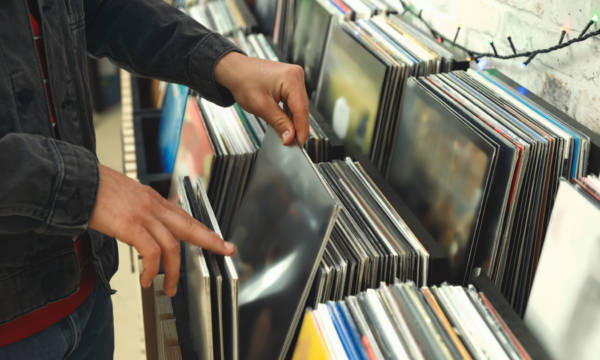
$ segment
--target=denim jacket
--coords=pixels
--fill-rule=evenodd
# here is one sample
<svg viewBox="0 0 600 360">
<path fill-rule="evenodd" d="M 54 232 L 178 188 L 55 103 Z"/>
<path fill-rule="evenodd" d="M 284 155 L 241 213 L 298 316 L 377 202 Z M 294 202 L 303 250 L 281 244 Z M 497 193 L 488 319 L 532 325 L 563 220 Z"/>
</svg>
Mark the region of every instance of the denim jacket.
<svg viewBox="0 0 600 360">
<path fill-rule="evenodd" d="M 94 268 L 100 281 L 110 290 L 109 280 L 116 270 L 118 261 L 115 240 L 88 229 L 88 222 L 95 203 L 99 179 L 90 97 L 87 81 L 86 56 L 108 57 L 125 69 L 140 75 L 181 83 L 193 88 L 206 98 L 221 105 L 230 105 L 233 101 L 231 94 L 215 82 L 213 68 L 220 58 L 236 48 L 232 43 L 208 30 L 162 0 L 38 0 L 43 44 L 58 138 L 54 134 L 29 18 L 26 0 L 1 0 L 0 5 L 0 325 L 54 301 L 64 298 L 76 291 L 80 274 L 72 239 L 77 236 L 90 237 Z"/>
</svg>

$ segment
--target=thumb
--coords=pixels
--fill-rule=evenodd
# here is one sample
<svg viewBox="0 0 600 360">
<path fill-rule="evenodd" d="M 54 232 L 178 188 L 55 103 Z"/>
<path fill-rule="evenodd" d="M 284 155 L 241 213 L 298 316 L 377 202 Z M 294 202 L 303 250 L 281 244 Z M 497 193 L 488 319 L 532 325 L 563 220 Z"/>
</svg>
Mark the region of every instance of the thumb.
<svg viewBox="0 0 600 360">
<path fill-rule="evenodd" d="M 291 145 L 295 136 L 294 126 L 290 118 L 275 101 L 272 97 L 267 97 L 264 106 L 261 107 L 261 111 L 258 115 L 264 119 L 278 134 L 284 145 Z"/>
</svg>

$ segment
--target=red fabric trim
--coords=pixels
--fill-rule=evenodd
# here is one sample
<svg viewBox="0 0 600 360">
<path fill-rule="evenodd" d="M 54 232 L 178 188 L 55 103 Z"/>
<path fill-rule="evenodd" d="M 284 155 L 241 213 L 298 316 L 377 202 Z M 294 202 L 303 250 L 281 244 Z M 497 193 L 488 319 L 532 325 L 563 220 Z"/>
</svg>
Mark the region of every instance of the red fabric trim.
<svg viewBox="0 0 600 360">
<path fill-rule="evenodd" d="M 55 124 L 56 122 L 52 105 L 52 100 L 48 83 L 48 79 L 43 48 L 42 35 L 41 28 L 38 20 L 30 10 L 29 15 L 36 48 L 38 57 L 40 63 L 42 75 L 44 81 L 45 91 L 47 102 L 49 109 L 50 117 L 52 124 Z M 36 4 L 31 4 L 28 6 L 33 6 Z"/>
<path fill-rule="evenodd" d="M 66 298 L 50 304 L 32 312 L 0 326 L 0 347 L 15 343 L 39 332 L 59 322 L 75 311 L 89 296 L 93 290 L 96 282 L 94 270 L 91 262 L 84 263 L 84 259 L 90 259 L 89 242 L 83 242 L 78 239 L 74 244 L 81 268 L 82 266 L 79 288 L 75 293 Z"/>
<path fill-rule="evenodd" d="M 81 271 L 79 289 L 69 297 L 47 305 L 8 323 L 0 325 L 0 347 L 8 345 L 19 341 L 37 333 L 59 322 L 75 311 L 89 296 L 93 290 L 96 282 L 95 273 L 91 262 L 88 261 L 91 257 L 88 241 L 83 242 L 79 239 L 74 242 L 74 244 Z M 38 21 L 30 10 L 29 14 L 37 52 L 45 85 L 46 94 L 51 120 L 54 125 L 55 120 L 49 88 L 47 82 L 47 75 L 45 67 L 41 29 Z M 35 2 L 31 1 L 30 6 L 36 6 Z"/>
</svg>

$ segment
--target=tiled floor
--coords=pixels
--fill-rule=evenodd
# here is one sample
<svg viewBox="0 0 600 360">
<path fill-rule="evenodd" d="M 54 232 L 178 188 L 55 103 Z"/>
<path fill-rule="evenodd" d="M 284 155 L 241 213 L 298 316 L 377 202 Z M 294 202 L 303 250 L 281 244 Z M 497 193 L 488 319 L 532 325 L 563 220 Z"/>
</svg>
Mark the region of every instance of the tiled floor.
<svg viewBox="0 0 600 360">
<path fill-rule="evenodd" d="M 113 303 L 115 323 L 115 360 L 137 360 L 146 358 L 144 336 L 140 287 L 137 272 L 132 272 L 132 266 L 130 258 L 130 249 L 128 245 L 119 242 L 119 256 L 120 260 L 119 269 L 111 281 L 111 286 L 118 291 L 113 297 Z M 122 172 L 122 147 L 120 135 L 120 124 L 121 120 L 120 107 L 118 106 L 100 114 L 95 114 L 94 120 L 96 129 L 98 157 L 101 163 Z"/>
</svg>

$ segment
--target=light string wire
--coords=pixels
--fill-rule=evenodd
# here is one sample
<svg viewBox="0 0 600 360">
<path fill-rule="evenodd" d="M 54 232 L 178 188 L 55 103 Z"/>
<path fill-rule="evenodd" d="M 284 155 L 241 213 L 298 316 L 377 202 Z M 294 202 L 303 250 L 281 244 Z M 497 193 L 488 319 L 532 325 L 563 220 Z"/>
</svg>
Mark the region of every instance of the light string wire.
<svg viewBox="0 0 600 360">
<path fill-rule="evenodd" d="M 434 28 L 426 21 L 422 18 L 422 10 L 417 14 L 405 1 L 400 0 L 400 2 L 403 7 L 402 15 L 409 13 L 413 15 L 425 26 L 435 39 L 440 39 L 448 42 L 454 46 L 466 52 L 472 58 L 477 61 L 481 58 L 487 57 L 507 60 L 522 57 L 527 57 L 529 61 L 539 54 L 543 54 L 552 52 L 570 46 L 575 43 L 581 42 L 593 37 L 600 35 L 600 29 L 586 34 L 582 34 L 577 37 L 550 47 L 530 51 L 518 52 L 508 55 L 502 55 L 495 53 L 489 53 L 475 51 L 459 44 L 455 41 L 443 35 Z"/>
</svg>

